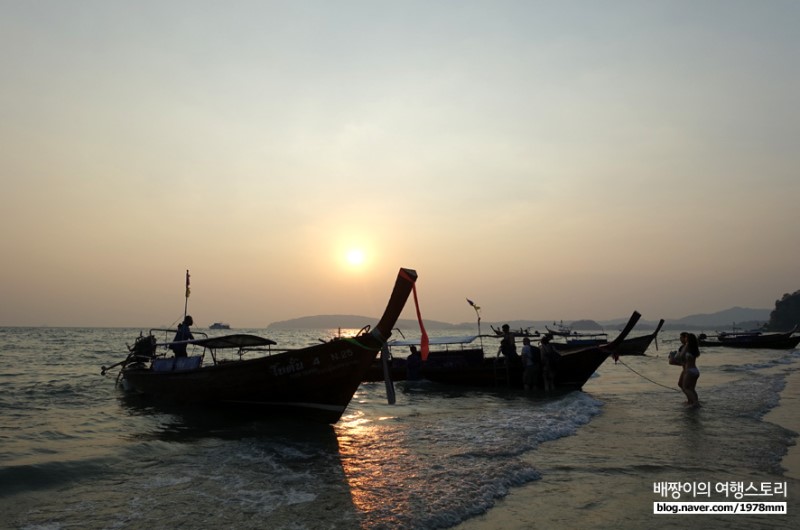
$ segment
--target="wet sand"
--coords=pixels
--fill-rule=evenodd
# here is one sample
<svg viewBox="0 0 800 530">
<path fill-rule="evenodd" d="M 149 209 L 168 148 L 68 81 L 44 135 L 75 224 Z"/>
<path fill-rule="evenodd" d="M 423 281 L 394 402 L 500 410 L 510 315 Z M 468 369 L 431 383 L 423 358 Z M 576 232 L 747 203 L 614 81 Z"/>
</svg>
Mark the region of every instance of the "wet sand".
<svg viewBox="0 0 800 530">
<path fill-rule="evenodd" d="M 658 523 L 660 527 L 678 528 L 685 527 L 686 519 L 652 516 L 653 484 L 659 475 L 658 471 L 643 469 L 640 474 L 616 473 L 615 452 L 626 446 L 626 437 L 635 436 L 634 432 L 619 427 L 629 423 L 624 408 L 612 406 L 575 436 L 545 444 L 530 462 L 543 471 L 543 478 L 519 488 L 514 488 L 490 510 L 457 526 L 456 530 L 493 530 L 497 528 L 516 530 L 535 528 L 640 528 L 644 525 Z M 787 374 L 785 388 L 781 391 L 779 404 L 765 415 L 763 420 L 800 434 L 800 372 Z M 797 508 L 800 473 L 800 447 L 793 445 L 781 462 L 788 485 L 788 513 L 792 514 Z M 582 469 L 573 465 L 571 456 L 598 449 L 593 445 L 600 439 L 608 451 L 598 456 L 596 469 Z M 751 524 L 747 518 L 709 519 L 703 519 L 716 528 L 723 520 L 732 523 L 731 528 L 744 528 Z M 779 528 L 794 525 L 796 515 L 784 515 L 769 519 Z M 608 469 L 605 479 L 598 479 L 600 468 Z"/>
<path fill-rule="evenodd" d="M 800 371 L 787 375 L 786 386 L 781 393 L 780 403 L 765 416 L 765 420 L 776 424 L 800 434 Z M 787 454 L 782 461 L 782 465 L 786 469 L 785 476 L 800 480 L 800 446 L 796 445 L 790 447 Z"/>
</svg>

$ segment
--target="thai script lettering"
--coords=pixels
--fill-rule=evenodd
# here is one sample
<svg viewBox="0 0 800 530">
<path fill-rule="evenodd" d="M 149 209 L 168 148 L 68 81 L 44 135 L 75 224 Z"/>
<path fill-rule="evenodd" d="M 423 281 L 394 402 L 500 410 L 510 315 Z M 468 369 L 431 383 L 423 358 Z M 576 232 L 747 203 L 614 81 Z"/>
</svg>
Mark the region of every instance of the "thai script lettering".
<svg viewBox="0 0 800 530">
<path fill-rule="evenodd" d="M 279 364 L 271 367 L 273 375 L 277 376 L 281 376 L 303 371 L 304 367 L 303 363 L 298 359 L 292 358 L 283 363 Z"/>
</svg>

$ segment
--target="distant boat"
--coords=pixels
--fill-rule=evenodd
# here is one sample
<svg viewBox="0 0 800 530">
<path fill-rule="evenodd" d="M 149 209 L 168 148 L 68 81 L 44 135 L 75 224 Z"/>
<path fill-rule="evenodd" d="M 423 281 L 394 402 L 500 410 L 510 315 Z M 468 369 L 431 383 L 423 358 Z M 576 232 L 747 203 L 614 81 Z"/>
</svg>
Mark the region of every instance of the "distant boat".
<svg viewBox="0 0 800 530">
<path fill-rule="evenodd" d="M 572 330 L 570 326 L 564 324 L 563 320 L 558 323 L 553 322 L 553 328 L 546 326 L 547 331 L 553 335 L 560 336 L 569 336 L 572 334 Z"/>
<path fill-rule="evenodd" d="M 559 349 L 565 346 L 568 348 L 588 346 L 604 344 L 608 343 L 608 335 L 604 332 L 592 332 L 586 333 L 573 331 L 571 335 L 561 335 L 565 339 L 564 343 L 554 341 L 552 342 L 553 346 Z"/>
<path fill-rule="evenodd" d="M 800 335 L 792 336 L 797 330 L 799 326 L 795 326 L 792 330 L 786 332 L 770 333 L 764 333 L 760 331 L 744 331 L 720 332 L 714 337 L 709 337 L 703 333 L 698 336 L 700 346 L 714 347 L 718 346 L 722 347 L 764 349 L 795 349 L 800 343 Z"/>
<path fill-rule="evenodd" d="M 518 330 L 510 330 L 511 335 L 517 338 L 534 337 L 540 337 L 540 333 L 535 330 L 532 332 L 530 331 L 530 327 L 526 328 L 521 328 Z M 495 327 L 490 325 L 490 326 L 496 337 L 503 337 L 504 333 L 502 329 L 495 328 Z"/>
<path fill-rule="evenodd" d="M 220 322 L 215 322 L 209 326 L 209 329 L 230 329 L 230 325 L 228 323 Z"/>
</svg>

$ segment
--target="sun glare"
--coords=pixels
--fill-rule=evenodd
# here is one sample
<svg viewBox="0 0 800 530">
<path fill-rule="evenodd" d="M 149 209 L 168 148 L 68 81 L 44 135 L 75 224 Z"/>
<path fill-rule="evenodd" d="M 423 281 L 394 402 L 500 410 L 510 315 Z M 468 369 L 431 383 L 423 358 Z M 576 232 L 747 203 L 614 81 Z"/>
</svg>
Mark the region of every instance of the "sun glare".
<svg viewBox="0 0 800 530">
<path fill-rule="evenodd" d="M 359 266 L 363 264 L 365 259 L 364 252 L 360 249 L 352 249 L 347 252 L 346 258 L 348 263 L 352 266 Z"/>
</svg>

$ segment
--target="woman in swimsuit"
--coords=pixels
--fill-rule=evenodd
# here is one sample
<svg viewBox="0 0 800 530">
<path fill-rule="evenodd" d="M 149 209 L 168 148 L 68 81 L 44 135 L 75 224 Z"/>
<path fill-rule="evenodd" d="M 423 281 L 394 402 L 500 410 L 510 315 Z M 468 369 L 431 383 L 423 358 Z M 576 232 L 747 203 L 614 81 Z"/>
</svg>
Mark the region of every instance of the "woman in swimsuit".
<svg viewBox="0 0 800 530">
<path fill-rule="evenodd" d="M 684 376 L 685 378 L 684 358 L 686 347 L 688 332 L 681 332 L 680 337 L 681 347 L 676 351 L 674 351 L 669 354 L 669 364 L 680 366 L 683 368 L 679 376 L 678 383 L 679 389 L 684 390 Z"/>
<path fill-rule="evenodd" d="M 699 345 L 696 335 L 691 333 L 687 335 L 686 349 L 683 356 L 684 360 L 683 381 L 683 390 L 688 399 L 687 407 L 700 407 L 698 395 L 695 389 L 700 373 L 696 365 L 696 359 L 700 356 Z"/>
</svg>

